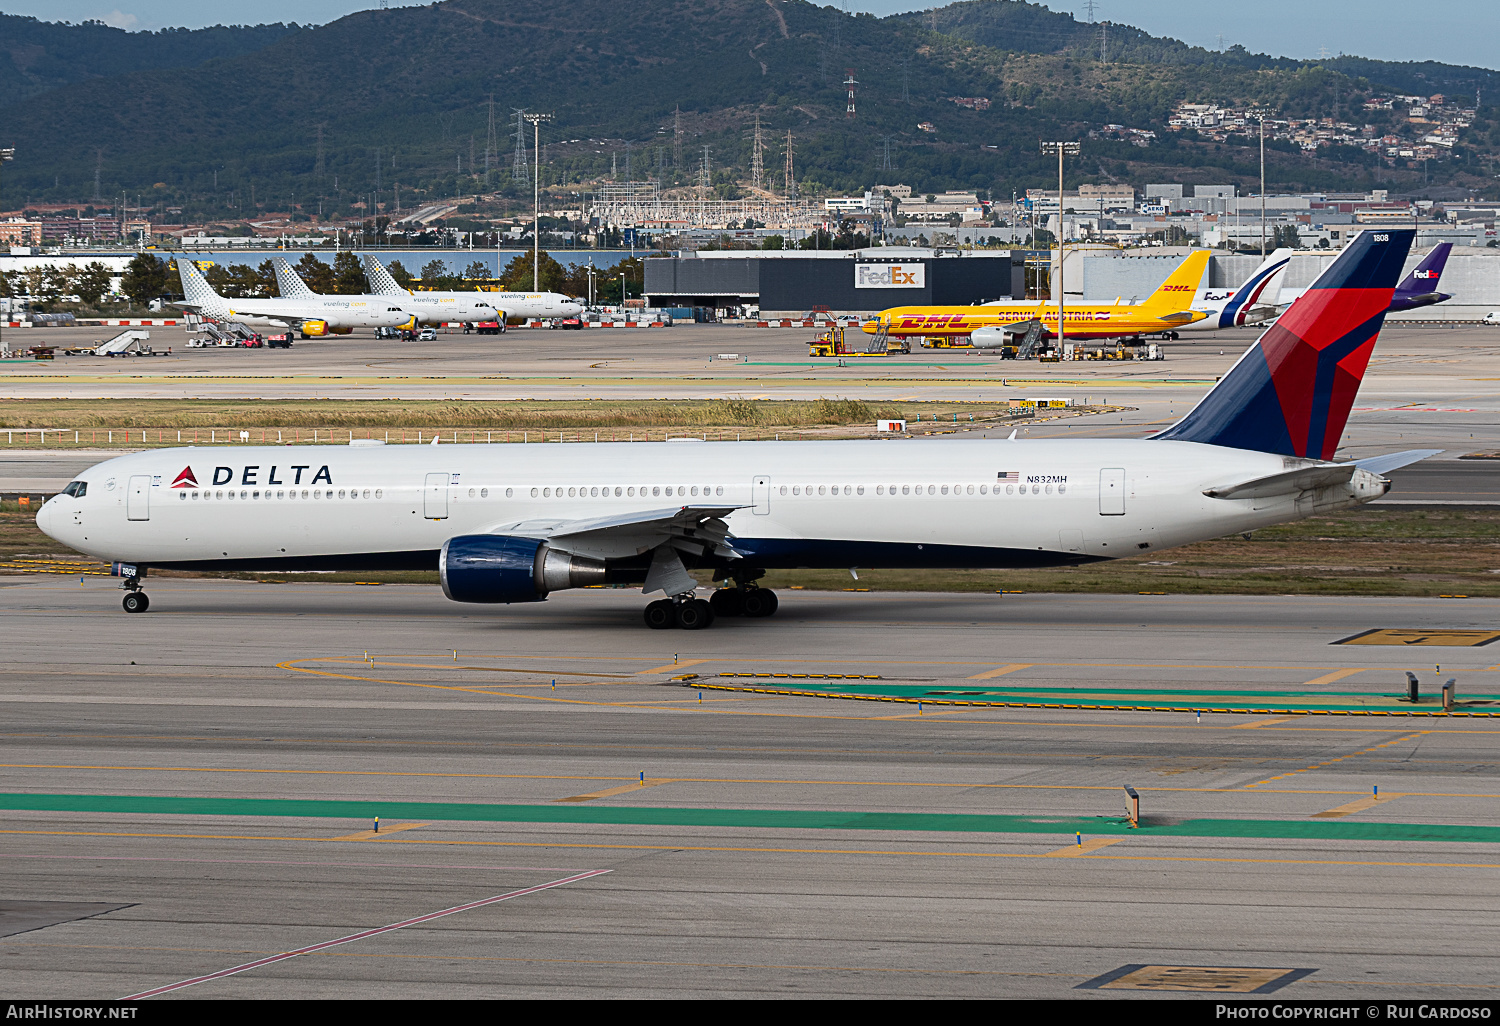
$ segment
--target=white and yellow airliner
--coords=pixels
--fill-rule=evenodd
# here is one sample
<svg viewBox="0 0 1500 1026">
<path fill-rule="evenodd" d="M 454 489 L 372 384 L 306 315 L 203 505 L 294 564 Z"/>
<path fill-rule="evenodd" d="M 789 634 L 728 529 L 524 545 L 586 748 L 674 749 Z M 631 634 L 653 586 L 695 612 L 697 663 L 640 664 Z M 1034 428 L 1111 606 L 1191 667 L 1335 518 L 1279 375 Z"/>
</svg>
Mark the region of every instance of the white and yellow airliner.
<svg viewBox="0 0 1500 1026">
<path fill-rule="evenodd" d="M 358 328 L 415 327 L 416 317 L 393 300 L 382 296 L 364 295 L 308 296 L 255 299 L 223 297 L 215 291 L 190 259 L 179 256 L 176 260 L 185 298 L 176 305 L 216 320 L 236 321 L 255 327 L 277 327 L 299 331 L 305 338 L 333 334 L 347 334 Z"/>
<path fill-rule="evenodd" d="M 1064 303 L 1065 336 L 1080 341 L 1167 334 L 1208 317 L 1209 312 L 1192 309 L 1210 254 L 1206 249 L 1189 254 L 1156 291 L 1140 304 L 1129 304 L 1117 299 L 1113 304 L 1087 303 Z M 889 309 L 862 325 L 866 334 L 884 333 L 891 337 L 970 338 L 975 346 L 1010 344 L 1009 337 L 1022 335 L 1039 323 L 1046 337 L 1057 338 L 1058 303 L 1040 300 L 1029 302 L 1006 302 L 976 306 L 909 306 Z"/>
</svg>

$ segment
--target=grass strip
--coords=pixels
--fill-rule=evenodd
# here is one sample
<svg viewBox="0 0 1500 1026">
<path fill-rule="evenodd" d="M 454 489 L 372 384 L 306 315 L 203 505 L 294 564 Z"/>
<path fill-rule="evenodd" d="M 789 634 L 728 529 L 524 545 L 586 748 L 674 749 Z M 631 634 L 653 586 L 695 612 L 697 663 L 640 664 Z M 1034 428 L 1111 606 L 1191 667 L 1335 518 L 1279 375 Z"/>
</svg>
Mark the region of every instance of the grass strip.
<svg viewBox="0 0 1500 1026">
<path fill-rule="evenodd" d="M 0 399 L 0 428 L 90 429 L 275 428 L 448 428 L 510 430 L 549 430 L 582 428 L 737 427 L 758 428 L 870 425 L 882 418 L 940 420 L 993 419 L 1010 411 L 1008 403 L 882 402 L 874 405 L 858 399 L 824 398 L 813 400 L 605 400 L 243 400 L 157 399 L 67 400 Z"/>
<path fill-rule="evenodd" d="M 864 812 L 828 810 L 733 809 L 588 805 L 526 805 L 278 799 L 235 799 L 198 797 L 9 793 L 0 795 L 0 809 L 23 811 L 353 819 L 367 822 L 377 816 L 393 820 L 717 827 L 775 829 L 815 829 L 931 832 L 1050 834 L 1137 834 L 1163 836 L 1285 839 L 1423 841 L 1500 843 L 1500 827 L 1484 826 L 1347 821 L 1198 819 L 1132 828 L 1122 817 L 1024 816 L 973 814 Z"/>
</svg>

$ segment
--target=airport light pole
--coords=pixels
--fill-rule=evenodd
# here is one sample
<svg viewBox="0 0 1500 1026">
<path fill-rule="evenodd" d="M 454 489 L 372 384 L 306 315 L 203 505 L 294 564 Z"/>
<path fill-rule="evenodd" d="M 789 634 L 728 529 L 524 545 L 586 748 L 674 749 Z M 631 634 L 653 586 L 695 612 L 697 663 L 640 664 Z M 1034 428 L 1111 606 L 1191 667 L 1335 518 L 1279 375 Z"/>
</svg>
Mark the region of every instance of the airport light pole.
<svg viewBox="0 0 1500 1026">
<path fill-rule="evenodd" d="M 14 159 L 15 148 L 0 148 L 0 167 Z M 8 359 L 10 355 L 7 343 L 4 342 L 3 331 L 3 324 L 0 324 L 0 359 Z M 7 309 L 4 315 L 0 315 L 0 322 L 7 321 L 14 308 L 14 295 L 7 304 Z"/>
<path fill-rule="evenodd" d="M 1059 206 L 1057 276 L 1058 326 L 1056 335 L 1058 354 L 1061 355 L 1065 337 L 1064 314 L 1065 295 L 1064 282 L 1064 251 L 1063 246 L 1064 230 L 1063 197 L 1064 186 L 1063 171 L 1064 155 L 1078 155 L 1082 149 L 1079 141 L 1042 141 L 1041 152 L 1045 154 L 1057 153 L 1058 161 L 1059 188 L 1058 192 Z"/>
<path fill-rule="evenodd" d="M 552 114 L 525 113 L 523 118 L 534 125 L 534 151 L 536 158 L 533 163 L 534 191 L 534 243 L 533 266 L 534 277 L 533 292 L 539 292 L 539 239 L 540 235 L 539 214 L 539 177 L 540 171 L 539 124 L 544 121 L 550 122 L 554 119 Z"/>
<path fill-rule="evenodd" d="M 1267 222 L 1266 217 L 1265 164 L 1265 140 L 1264 135 L 1265 119 L 1272 111 L 1264 108 L 1252 108 L 1247 113 L 1258 120 L 1259 125 L 1260 196 L 1261 204 L 1261 258 L 1265 259 L 1267 242 L 1266 233 Z"/>
</svg>

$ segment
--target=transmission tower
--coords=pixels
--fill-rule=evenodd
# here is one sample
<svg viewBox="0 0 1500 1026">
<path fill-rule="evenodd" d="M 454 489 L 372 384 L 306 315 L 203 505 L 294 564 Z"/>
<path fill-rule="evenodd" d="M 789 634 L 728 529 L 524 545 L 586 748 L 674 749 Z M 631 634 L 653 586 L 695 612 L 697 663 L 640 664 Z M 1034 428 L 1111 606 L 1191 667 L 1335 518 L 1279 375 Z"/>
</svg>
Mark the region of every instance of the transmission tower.
<svg viewBox="0 0 1500 1026">
<path fill-rule="evenodd" d="M 902 93 L 901 100 L 903 104 L 910 104 L 909 81 L 909 73 L 910 57 L 901 59 L 900 63 L 902 70 Z"/>
<path fill-rule="evenodd" d="M 1094 0 L 1085 0 L 1084 6 L 1086 13 L 1088 23 L 1092 25 L 1095 21 L 1095 12 L 1098 5 Z"/>
<path fill-rule="evenodd" d="M 760 114 L 756 114 L 755 121 L 752 152 L 751 173 L 753 187 L 758 190 L 762 188 L 764 175 L 764 150 Z"/>
<path fill-rule="evenodd" d="M 498 140 L 495 119 L 493 94 L 489 94 L 487 105 L 488 109 L 487 134 L 484 156 L 484 169 L 487 176 L 491 168 L 492 159 L 498 158 Z"/>
<path fill-rule="evenodd" d="M 525 111 L 520 109 L 512 109 L 516 120 L 515 141 L 512 175 L 515 180 L 522 181 L 529 177 L 527 149 L 524 137 L 525 117 Z"/>
<path fill-rule="evenodd" d="M 894 137 L 890 135 L 882 136 L 882 159 L 881 170 L 890 170 L 894 168 L 891 161 L 891 151 L 892 141 Z"/>
<path fill-rule="evenodd" d="M 790 200 L 796 198 L 796 186 L 794 174 L 794 166 L 793 135 L 790 128 L 787 133 L 786 143 L 784 177 L 786 198 Z"/>
<path fill-rule="evenodd" d="M 320 181 L 325 173 L 324 130 L 326 123 L 319 123 L 317 126 L 315 174 Z"/>
<path fill-rule="evenodd" d="M 674 109 L 673 132 L 673 167 L 680 170 L 682 166 L 682 131 L 680 115 L 680 104 Z"/>
<path fill-rule="evenodd" d="M 706 194 L 711 187 L 711 167 L 710 148 L 704 145 L 702 162 L 698 174 L 698 182 L 699 186 Z"/>
<path fill-rule="evenodd" d="M 1100 23 L 1100 57 L 1101 63 L 1108 64 L 1108 50 L 1107 33 L 1108 21 Z"/>
<path fill-rule="evenodd" d="M 855 93 L 855 87 L 859 84 L 854 77 L 854 69 L 846 67 L 846 78 L 843 83 L 847 90 L 846 120 L 856 118 Z"/>
</svg>

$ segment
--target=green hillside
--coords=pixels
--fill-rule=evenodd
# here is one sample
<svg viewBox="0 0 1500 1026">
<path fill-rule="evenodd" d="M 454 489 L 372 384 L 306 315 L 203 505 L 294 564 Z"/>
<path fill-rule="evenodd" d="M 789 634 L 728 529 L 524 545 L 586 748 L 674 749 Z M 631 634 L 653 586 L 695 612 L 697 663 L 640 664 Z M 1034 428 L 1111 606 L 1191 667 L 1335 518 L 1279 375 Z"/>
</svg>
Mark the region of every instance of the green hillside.
<svg viewBox="0 0 1500 1026">
<path fill-rule="evenodd" d="M 448 0 L 427 6 L 364 11 L 315 29 L 289 31 L 260 49 L 184 67 L 137 70 L 69 83 L 0 110 L 0 145 L 17 145 L 17 159 L 0 176 L 0 208 L 89 199 L 98 158 L 103 196 L 123 191 L 185 218 L 248 216 L 256 209 L 342 215 L 376 188 L 387 205 L 398 182 L 402 207 L 486 191 L 525 195 L 511 179 L 512 107 L 553 112 L 558 120 L 546 127 L 543 181 L 559 193 L 584 192 L 617 162 L 621 179 L 628 158 L 633 177 L 692 183 L 706 145 L 720 191 L 731 193 L 750 167 L 750 126 L 759 114 L 769 143 L 766 164 L 779 187 L 785 134 L 793 132 L 798 180 L 814 192 L 905 181 L 923 192 L 963 187 L 1003 194 L 1056 181 L 1035 147 L 1040 137 L 1081 137 L 1109 122 L 1158 131 L 1159 141 L 1146 149 L 1113 139 L 1089 139 L 1075 180 L 1250 182 L 1257 173 L 1254 150 L 1234 143 L 1212 144 L 1161 131 L 1171 109 L 1180 101 L 1265 102 L 1291 116 L 1351 116 L 1364 98 L 1421 83 L 1453 93 L 1488 81 L 1488 70 L 1343 59 L 1322 67 L 1235 50 L 1219 54 L 1112 25 L 1110 64 L 1097 60 L 1098 28 L 1018 0 L 969 0 L 920 16 L 850 16 L 800 0 L 641 0 L 629 6 L 600 0 Z M 1291 188 L 1410 188 L 1430 182 L 1486 189 L 1493 180 L 1494 108 L 1486 106 L 1451 155 L 1422 169 L 1386 166 L 1353 148 L 1270 154 L 1270 185 Z M 844 118 L 846 67 L 858 78 L 856 119 Z M 499 138 L 486 162 L 489 96 Z M 990 98 L 988 110 L 962 109 L 950 97 Z M 674 111 L 681 108 L 681 166 L 675 166 Z"/>
<path fill-rule="evenodd" d="M 103 78 L 135 71 L 190 67 L 216 57 L 231 57 L 256 51 L 302 29 L 296 25 L 216 26 L 195 30 L 167 28 L 157 32 L 128 32 L 96 22 L 73 24 L 44 22 L 32 17 L 0 14 L 0 107 L 11 106 L 33 96 L 89 78 Z"/>
</svg>

